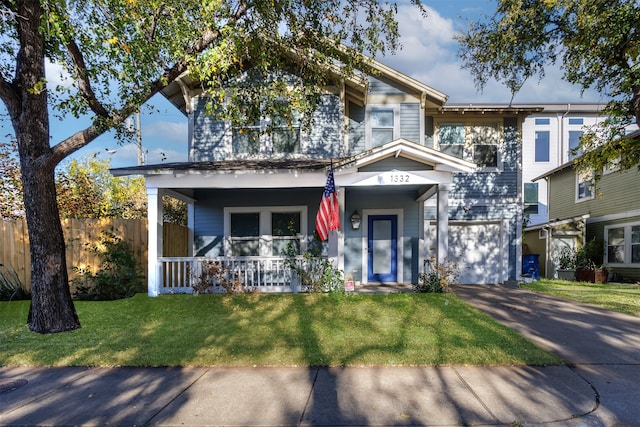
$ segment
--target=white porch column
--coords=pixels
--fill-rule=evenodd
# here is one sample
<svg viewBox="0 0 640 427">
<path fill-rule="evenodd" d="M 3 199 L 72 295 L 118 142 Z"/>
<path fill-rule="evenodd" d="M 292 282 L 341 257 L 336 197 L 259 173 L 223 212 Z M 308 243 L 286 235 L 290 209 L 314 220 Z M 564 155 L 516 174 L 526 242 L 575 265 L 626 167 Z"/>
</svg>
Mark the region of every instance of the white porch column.
<svg viewBox="0 0 640 427">
<path fill-rule="evenodd" d="M 147 271 L 148 279 L 148 296 L 157 296 L 159 293 L 159 289 L 162 284 L 161 266 L 158 262 L 158 257 L 162 257 L 163 239 L 163 223 L 162 190 L 155 188 L 147 188 L 148 206 L 148 267 Z"/>
<path fill-rule="evenodd" d="M 347 214 L 345 210 L 345 195 L 346 189 L 342 187 L 338 192 L 338 198 L 340 210 L 340 221 L 341 227 L 335 234 L 330 232 L 329 237 L 331 241 L 332 236 L 337 240 L 335 243 L 336 247 L 336 251 L 337 263 L 336 268 L 340 270 L 344 270 L 344 239 L 346 227 L 348 226 L 348 219 L 346 216 Z M 329 241 L 329 247 L 331 248 L 331 243 L 333 242 Z"/>
<path fill-rule="evenodd" d="M 187 202 L 187 216 L 188 238 L 188 250 L 187 257 L 193 257 L 194 243 L 195 214 L 195 205 L 194 201 L 189 201 L 191 202 Z"/>
<path fill-rule="evenodd" d="M 437 262 L 441 263 L 448 257 L 448 211 L 449 185 L 445 184 L 439 184 L 437 192 Z"/>
</svg>

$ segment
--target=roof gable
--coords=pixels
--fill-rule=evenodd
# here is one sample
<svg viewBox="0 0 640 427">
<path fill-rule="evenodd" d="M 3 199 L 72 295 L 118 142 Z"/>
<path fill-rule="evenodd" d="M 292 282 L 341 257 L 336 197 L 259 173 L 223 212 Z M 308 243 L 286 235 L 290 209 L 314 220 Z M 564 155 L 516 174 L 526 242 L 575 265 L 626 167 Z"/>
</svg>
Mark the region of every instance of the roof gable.
<svg viewBox="0 0 640 427">
<path fill-rule="evenodd" d="M 338 168 L 354 168 L 358 171 L 368 169 L 373 171 L 377 168 L 372 165 L 379 163 L 378 169 L 386 169 L 382 164 L 388 159 L 400 157 L 427 166 L 415 169 L 455 172 L 473 172 L 476 168 L 475 164 L 431 148 L 401 138 L 378 147 L 375 147 L 345 160 L 336 166 Z"/>
</svg>

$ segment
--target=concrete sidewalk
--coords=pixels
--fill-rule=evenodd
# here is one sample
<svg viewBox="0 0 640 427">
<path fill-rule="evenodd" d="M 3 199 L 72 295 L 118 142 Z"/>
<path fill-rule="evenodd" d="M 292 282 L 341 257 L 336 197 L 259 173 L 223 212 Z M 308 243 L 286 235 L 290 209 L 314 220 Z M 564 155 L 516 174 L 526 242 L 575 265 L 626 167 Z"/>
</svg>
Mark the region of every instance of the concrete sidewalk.
<svg viewBox="0 0 640 427">
<path fill-rule="evenodd" d="M 605 425 L 586 424 L 580 419 L 598 408 L 597 396 L 590 385 L 568 367 L 476 367 L 328 368 L 6 368 L 0 368 L 1 383 L 6 386 L 13 382 L 14 390 L 0 392 L 0 425 L 56 426 L 145 425 L 172 426 L 275 426 L 380 426 L 413 425 L 449 426 L 472 425 L 536 425 L 552 422 L 559 426 Z"/>
<path fill-rule="evenodd" d="M 640 319 L 536 294 L 521 289 L 498 286 L 458 286 L 455 291 L 462 298 L 569 362 L 568 366 L 534 367 L 401 367 L 325 368 L 42 368 L 0 367 L 0 425 L 41 426 L 117 425 L 250 426 L 321 426 L 402 425 L 457 426 L 461 425 L 582 427 L 605 426 L 640 426 Z"/>
</svg>

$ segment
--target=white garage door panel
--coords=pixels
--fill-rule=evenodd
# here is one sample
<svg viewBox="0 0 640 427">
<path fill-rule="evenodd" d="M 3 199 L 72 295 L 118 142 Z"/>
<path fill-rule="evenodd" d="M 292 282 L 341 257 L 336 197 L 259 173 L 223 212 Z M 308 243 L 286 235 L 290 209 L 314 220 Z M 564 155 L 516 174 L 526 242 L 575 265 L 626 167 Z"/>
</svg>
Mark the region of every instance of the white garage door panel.
<svg viewBox="0 0 640 427">
<path fill-rule="evenodd" d="M 499 224 L 481 224 L 453 225 L 449 224 L 449 260 L 457 262 L 460 273 L 459 282 L 467 284 L 488 284 L 501 283 L 501 273 L 504 257 L 502 249 L 501 228 Z"/>
</svg>

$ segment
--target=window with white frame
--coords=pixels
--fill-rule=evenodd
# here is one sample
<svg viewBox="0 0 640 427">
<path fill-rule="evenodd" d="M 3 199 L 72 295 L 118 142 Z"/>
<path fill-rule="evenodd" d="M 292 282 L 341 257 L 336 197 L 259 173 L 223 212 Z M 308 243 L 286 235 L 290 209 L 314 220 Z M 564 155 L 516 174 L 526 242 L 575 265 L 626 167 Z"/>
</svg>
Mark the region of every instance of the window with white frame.
<svg viewBox="0 0 640 427">
<path fill-rule="evenodd" d="M 524 212 L 527 214 L 538 214 L 538 195 L 538 183 L 524 183 Z"/>
<path fill-rule="evenodd" d="M 399 106 L 393 105 L 378 105 L 374 104 L 367 107 L 368 118 L 367 123 L 367 131 L 368 147 L 371 148 L 385 144 L 399 138 L 400 134 Z"/>
<path fill-rule="evenodd" d="M 282 256 L 286 253 L 302 254 L 303 244 L 302 230 L 306 228 L 306 207 L 253 207 L 251 208 L 225 208 L 225 234 L 227 238 L 228 246 L 226 252 L 231 256 Z"/>
<path fill-rule="evenodd" d="M 495 170 L 501 167 L 500 149 L 500 128 L 498 123 L 448 123 L 444 122 L 438 124 L 438 149 L 443 152 L 474 162 L 483 170 L 488 171 Z"/>
<path fill-rule="evenodd" d="M 590 172 L 579 171 L 576 175 L 576 201 L 582 201 L 591 199 L 594 197 L 593 186 L 593 174 Z"/>
<path fill-rule="evenodd" d="M 495 169 L 499 167 L 499 141 L 498 137 L 499 135 L 497 123 L 485 123 L 472 126 L 472 131 L 473 161 L 482 168 Z"/>
<path fill-rule="evenodd" d="M 605 231 L 606 259 L 607 264 L 613 264 L 640 267 L 640 223 L 633 223 L 631 224 L 625 224 L 606 226 Z"/>
<path fill-rule="evenodd" d="M 571 130 L 568 132 L 569 138 L 568 137 L 569 147 L 569 151 L 568 156 L 569 160 L 573 160 L 576 156 L 580 154 L 581 153 L 573 154 L 573 150 L 577 148 L 579 145 L 581 136 L 583 135 L 583 131 L 581 130 Z"/>
<path fill-rule="evenodd" d="M 249 154 L 247 155 L 294 153 L 300 152 L 300 113 L 293 112 L 291 120 L 287 120 L 281 115 L 275 114 L 271 117 L 250 119 L 247 117 L 242 125 L 234 126 L 232 132 L 232 148 L 233 154 Z"/>
<path fill-rule="evenodd" d="M 460 158 L 464 158 L 465 140 L 465 128 L 464 124 L 458 123 L 441 123 L 438 128 L 438 142 L 440 151 Z"/>
<path fill-rule="evenodd" d="M 550 130 L 535 130 L 535 162 L 549 162 L 550 158 Z"/>
</svg>

